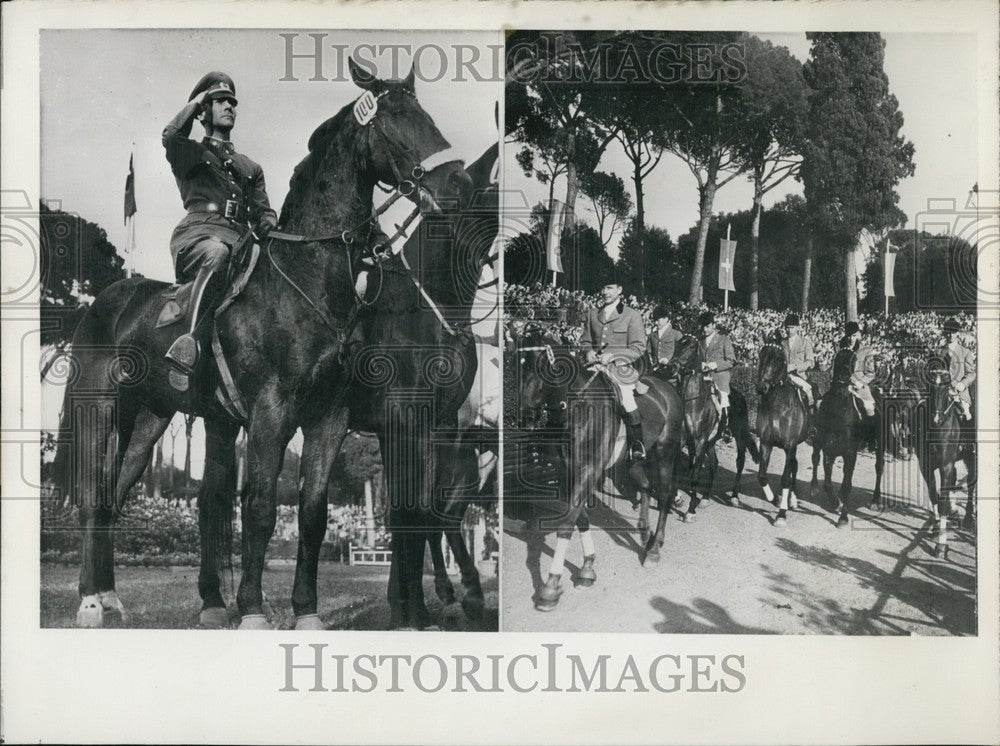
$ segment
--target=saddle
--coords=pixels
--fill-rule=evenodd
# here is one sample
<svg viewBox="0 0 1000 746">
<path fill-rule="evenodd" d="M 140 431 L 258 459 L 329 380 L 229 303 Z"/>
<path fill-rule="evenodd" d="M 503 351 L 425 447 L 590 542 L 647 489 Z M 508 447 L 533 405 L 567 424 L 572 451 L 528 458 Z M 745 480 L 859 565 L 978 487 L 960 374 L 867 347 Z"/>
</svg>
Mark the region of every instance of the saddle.
<svg viewBox="0 0 1000 746">
<path fill-rule="evenodd" d="M 198 388 L 198 382 L 211 381 L 213 368 L 218 373 L 219 385 L 214 393 L 217 400 L 236 419 L 245 420 L 247 416 L 245 404 L 232 376 L 225 358 L 213 319 L 219 317 L 244 291 L 257 264 L 261 251 L 259 243 L 249 243 L 246 249 L 231 256 L 221 300 L 216 304 L 207 306 L 202 321 L 208 329 L 200 330 L 199 335 L 211 336 L 211 353 L 202 355 L 192 388 Z M 157 319 L 156 328 L 168 327 L 181 322 L 188 318 L 192 300 L 193 282 L 172 285 L 159 294 L 165 300 Z"/>
</svg>

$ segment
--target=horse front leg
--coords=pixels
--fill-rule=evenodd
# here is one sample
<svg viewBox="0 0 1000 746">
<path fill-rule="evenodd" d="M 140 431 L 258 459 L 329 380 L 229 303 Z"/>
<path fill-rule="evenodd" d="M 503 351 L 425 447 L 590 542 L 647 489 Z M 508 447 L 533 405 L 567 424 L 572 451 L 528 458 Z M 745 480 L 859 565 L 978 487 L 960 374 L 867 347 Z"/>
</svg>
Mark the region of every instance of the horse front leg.
<svg viewBox="0 0 1000 746">
<path fill-rule="evenodd" d="M 696 511 L 701 499 L 698 495 L 699 491 L 702 486 L 702 476 L 705 469 L 706 451 L 707 445 L 703 443 L 695 447 L 689 447 L 693 455 L 689 461 L 690 469 L 690 499 L 688 509 L 682 516 L 682 520 L 686 523 L 691 523 L 697 520 Z"/>
<path fill-rule="evenodd" d="M 812 443 L 812 451 L 811 455 L 812 473 L 810 483 L 810 493 L 814 498 L 818 487 L 819 471 L 819 466 L 822 454 L 822 448 L 820 442 L 820 435 L 818 432 Z"/>
<path fill-rule="evenodd" d="M 773 525 L 776 527 L 782 527 L 787 525 L 787 511 L 789 507 L 789 496 L 795 481 L 796 460 L 795 455 L 795 447 L 785 450 L 785 463 L 780 484 L 781 490 L 778 506 L 779 509 Z"/>
<path fill-rule="evenodd" d="M 738 432 L 736 435 L 737 446 L 736 467 L 736 472 L 731 494 L 728 501 L 731 507 L 740 507 L 739 492 L 742 473 L 744 471 L 747 448 L 745 441 Z"/>
<path fill-rule="evenodd" d="M 581 512 L 585 509 L 585 502 L 591 491 L 596 477 L 596 467 L 591 463 L 592 458 L 585 462 L 578 473 L 571 475 L 571 488 L 568 509 L 559 519 L 556 544 L 553 559 L 549 567 L 547 579 L 536 594 L 534 602 L 535 608 L 540 611 L 550 611 L 555 609 L 563 592 L 561 582 L 566 554 L 572 536 Z M 581 463 L 580 457 L 584 456 L 577 444 L 574 448 L 575 463 Z"/>
<path fill-rule="evenodd" d="M 264 615 L 262 581 L 267 548 L 276 524 L 276 486 L 284 451 L 291 436 L 287 431 L 288 412 L 286 406 L 280 403 L 277 393 L 260 397 L 253 408 L 247 435 L 248 461 L 248 481 L 242 498 L 242 574 L 237 593 L 237 605 L 242 618 L 239 630 L 258 630 L 271 628 Z"/>
<path fill-rule="evenodd" d="M 200 539 L 200 563 L 198 587 L 202 605 L 199 615 L 199 626 L 214 628 L 228 627 L 229 620 L 221 590 L 220 567 L 224 557 L 228 559 L 231 552 L 231 523 L 236 487 L 236 458 L 235 445 L 240 425 L 224 420 L 205 420 L 206 453 L 203 477 L 197 501 Z"/>
<path fill-rule="evenodd" d="M 577 585 L 582 588 L 589 588 L 593 586 L 597 577 L 594 568 L 596 554 L 588 511 L 585 505 L 578 517 L 576 525 L 580 537 L 583 554 L 583 563 L 577 577 Z"/>
<path fill-rule="evenodd" d="M 769 503 L 773 504 L 775 499 L 773 492 L 768 482 L 768 466 L 772 451 L 772 445 L 762 443 L 760 449 L 760 461 L 758 465 L 758 473 L 757 475 L 758 483 L 763 493 L 764 497 Z"/>
<path fill-rule="evenodd" d="M 318 615 L 317 580 L 320 551 L 327 527 L 327 491 L 333 464 L 347 431 L 347 409 L 336 407 L 325 413 L 320 421 L 303 428 L 304 442 L 300 468 L 302 487 L 299 500 L 298 521 L 299 535 L 296 568 L 292 597 L 292 604 L 296 619 L 295 630 L 324 630 L 325 626 Z"/>
<path fill-rule="evenodd" d="M 884 509 L 881 490 L 881 486 L 885 465 L 885 452 L 880 442 L 877 447 L 875 463 L 875 481 L 872 498 L 869 504 L 869 509 L 880 510 Z"/>
<path fill-rule="evenodd" d="M 446 605 L 454 604 L 456 600 L 455 592 L 447 571 L 442 543 L 446 540 L 443 530 L 437 528 L 428 529 L 426 538 L 434 570 L 435 584 L 435 592 L 441 602 Z"/>
<path fill-rule="evenodd" d="M 941 482 L 938 504 L 938 529 L 934 547 L 934 556 L 947 560 L 949 551 L 948 542 L 948 522 L 952 509 L 950 496 L 955 483 L 955 465 L 951 461 L 942 464 L 940 468 Z"/>
<path fill-rule="evenodd" d="M 966 488 L 967 490 L 967 497 L 962 526 L 967 530 L 974 530 L 976 526 L 976 499 L 977 477 L 977 467 L 975 445 L 969 445 L 964 457 L 964 461 L 968 471 Z"/>
<path fill-rule="evenodd" d="M 663 545 L 665 540 L 665 529 L 672 502 L 672 496 L 677 491 L 676 476 L 676 467 L 680 452 L 680 443 L 667 443 L 664 447 L 657 449 L 657 462 L 659 486 L 658 497 L 659 516 L 656 531 L 645 544 L 645 554 L 644 563 L 657 564 L 661 557 L 660 549 Z"/>
<path fill-rule="evenodd" d="M 844 469 L 843 482 L 842 482 L 838 499 L 839 515 L 836 526 L 840 528 L 848 525 L 849 521 L 849 515 L 850 495 L 852 487 L 853 475 L 856 464 L 857 455 L 856 451 L 848 448 L 848 452 L 843 455 Z"/>
</svg>

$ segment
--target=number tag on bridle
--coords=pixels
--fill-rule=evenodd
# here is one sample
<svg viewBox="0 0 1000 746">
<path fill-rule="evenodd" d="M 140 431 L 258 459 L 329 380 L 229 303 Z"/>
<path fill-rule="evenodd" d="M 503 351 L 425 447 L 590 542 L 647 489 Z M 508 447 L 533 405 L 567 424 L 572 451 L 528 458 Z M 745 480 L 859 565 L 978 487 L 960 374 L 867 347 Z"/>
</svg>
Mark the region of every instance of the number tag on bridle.
<svg viewBox="0 0 1000 746">
<path fill-rule="evenodd" d="M 358 123 L 363 127 L 373 120 L 378 110 L 378 106 L 376 96 L 370 91 L 365 91 L 354 104 L 353 111 L 355 117 Z"/>
</svg>

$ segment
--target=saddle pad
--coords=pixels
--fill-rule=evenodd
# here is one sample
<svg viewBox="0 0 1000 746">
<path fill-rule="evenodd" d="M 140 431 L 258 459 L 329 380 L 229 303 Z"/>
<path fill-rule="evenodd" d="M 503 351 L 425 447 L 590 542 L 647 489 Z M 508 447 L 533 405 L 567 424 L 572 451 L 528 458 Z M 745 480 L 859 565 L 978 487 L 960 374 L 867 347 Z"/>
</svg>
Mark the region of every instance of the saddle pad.
<svg viewBox="0 0 1000 746">
<path fill-rule="evenodd" d="M 186 317 L 191 298 L 192 282 L 181 285 L 174 285 L 162 292 L 160 296 L 167 299 L 159 314 L 156 324 L 156 328 L 168 326 L 182 320 Z"/>
</svg>

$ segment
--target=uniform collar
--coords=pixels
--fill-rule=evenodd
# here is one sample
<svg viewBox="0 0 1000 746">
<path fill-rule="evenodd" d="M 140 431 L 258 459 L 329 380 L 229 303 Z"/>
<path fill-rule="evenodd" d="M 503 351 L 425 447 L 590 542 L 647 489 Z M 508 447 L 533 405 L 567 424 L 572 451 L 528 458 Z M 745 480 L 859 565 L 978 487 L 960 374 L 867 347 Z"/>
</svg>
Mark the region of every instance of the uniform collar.
<svg viewBox="0 0 1000 746">
<path fill-rule="evenodd" d="M 218 152 L 227 155 L 231 155 L 236 152 L 233 143 L 230 141 L 209 137 L 204 137 L 203 143 L 210 146 Z"/>
</svg>

